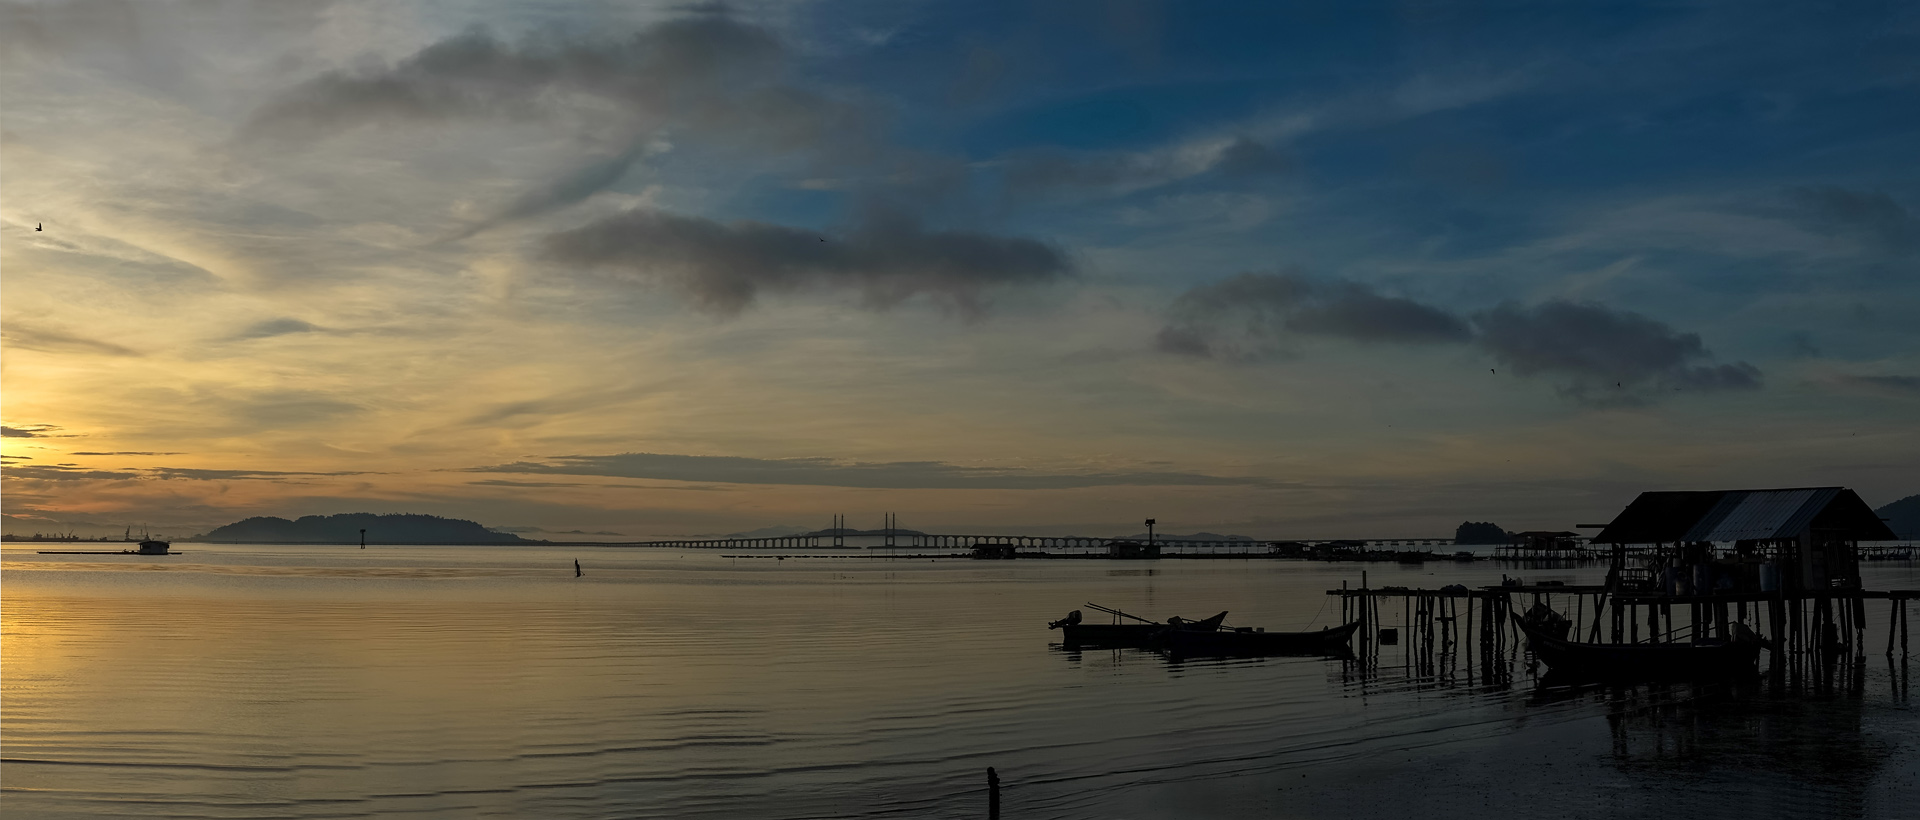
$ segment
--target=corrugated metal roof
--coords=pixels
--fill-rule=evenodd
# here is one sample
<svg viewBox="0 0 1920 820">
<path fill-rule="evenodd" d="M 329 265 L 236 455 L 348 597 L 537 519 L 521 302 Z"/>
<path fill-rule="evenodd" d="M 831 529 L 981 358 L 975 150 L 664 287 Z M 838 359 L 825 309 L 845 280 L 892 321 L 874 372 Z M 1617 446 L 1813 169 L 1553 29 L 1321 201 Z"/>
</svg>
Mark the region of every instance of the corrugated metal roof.
<svg viewBox="0 0 1920 820">
<path fill-rule="evenodd" d="M 1709 513 L 1696 522 L 1682 540 L 1722 542 L 1744 540 L 1763 540 L 1794 537 L 1807 528 L 1811 521 L 1839 493 L 1839 488 L 1808 488 L 1784 490 L 1728 491 Z"/>
<path fill-rule="evenodd" d="M 1595 543 L 1635 544 L 1793 539 L 1813 528 L 1817 520 L 1824 536 L 1861 540 L 1892 540 L 1894 536 L 1855 492 L 1839 487 L 1756 490 L 1643 492 L 1593 539 Z"/>
</svg>

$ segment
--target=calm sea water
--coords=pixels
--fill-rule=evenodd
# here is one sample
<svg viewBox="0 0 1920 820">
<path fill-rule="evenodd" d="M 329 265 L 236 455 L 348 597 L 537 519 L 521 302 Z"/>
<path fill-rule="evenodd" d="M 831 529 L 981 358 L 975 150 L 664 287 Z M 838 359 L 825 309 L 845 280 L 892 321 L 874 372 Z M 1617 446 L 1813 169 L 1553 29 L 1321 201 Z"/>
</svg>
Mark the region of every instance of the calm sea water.
<svg viewBox="0 0 1920 820">
<path fill-rule="evenodd" d="M 1357 580 L 1361 566 L 1283 561 L 1014 561 L 844 559 L 727 557 L 715 552 L 542 547 L 395 548 L 182 545 L 179 557 L 45 556 L 9 545 L 0 595 L 0 805 L 9 817 L 427 817 L 622 818 L 984 817 L 986 766 L 1000 771 L 1006 818 L 1318 818 L 1418 812 L 1428 817 L 1914 817 L 1920 802 L 1920 724 L 1909 697 L 1912 666 L 1884 658 L 1886 605 L 1871 609 L 1865 661 L 1840 671 L 1840 686 L 1781 693 L 1643 687 L 1568 691 L 1541 687 L 1522 656 L 1497 663 L 1493 681 L 1472 648 L 1423 671 L 1388 646 L 1373 664 L 1314 658 L 1173 661 L 1139 650 L 1066 652 L 1043 624 L 1089 600 L 1158 617 L 1231 611 L 1235 623 L 1290 630 L 1336 623 L 1340 606 L 1323 591 Z M 1373 586 L 1497 583 L 1501 566 L 1367 565 Z M 1920 587 L 1920 570 L 1907 563 L 1868 567 L 1869 587 Z M 1598 569 L 1517 570 L 1531 580 L 1593 581 Z"/>
</svg>

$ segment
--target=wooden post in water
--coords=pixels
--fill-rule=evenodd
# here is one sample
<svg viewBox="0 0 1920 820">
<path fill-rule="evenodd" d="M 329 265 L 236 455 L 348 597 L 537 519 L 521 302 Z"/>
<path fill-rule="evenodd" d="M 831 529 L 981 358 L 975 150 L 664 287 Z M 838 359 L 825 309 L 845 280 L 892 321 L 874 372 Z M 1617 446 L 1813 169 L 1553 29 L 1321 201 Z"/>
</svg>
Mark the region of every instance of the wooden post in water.
<svg viewBox="0 0 1920 820">
<path fill-rule="evenodd" d="M 1899 599 L 1890 597 L 1889 622 L 1889 630 L 1888 641 L 1885 654 L 1891 659 L 1893 652 L 1898 624 L 1898 613 L 1901 603 Z"/>
<path fill-rule="evenodd" d="M 1000 781 L 994 768 L 988 766 L 987 771 L 989 798 L 988 816 L 990 820 L 999 820 L 1001 815 L 1000 786 Z"/>
</svg>

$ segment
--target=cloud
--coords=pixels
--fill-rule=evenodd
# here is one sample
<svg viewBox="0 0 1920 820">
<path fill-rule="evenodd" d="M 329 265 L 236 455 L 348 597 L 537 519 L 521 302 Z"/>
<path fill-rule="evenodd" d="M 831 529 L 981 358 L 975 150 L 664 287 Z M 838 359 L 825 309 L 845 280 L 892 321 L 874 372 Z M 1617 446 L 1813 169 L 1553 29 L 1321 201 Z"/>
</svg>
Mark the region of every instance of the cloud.
<svg viewBox="0 0 1920 820">
<path fill-rule="evenodd" d="M 1851 239 L 1883 252 L 1899 255 L 1920 251 L 1920 218 L 1885 193 L 1878 191 L 1856 191 L 1836 186 L 1816 186 L 1791 189 L 1788 194 L 1798 221 L 1811 230 L 1830 237 Z"/>
<path fill-rule="evenodd" d="M 379 474 L 367 471 L 332 471 L 322 472 L 255 470 L 234 470 L 160 467 L 156 468 L 144 468 L 152 477 L 164 480 L 277 480 L 290 477 L 335 476 L 346 476 Z"/>
<path fill-rule="evenodd" d="M 936 462 L 840 462 L 825 458 L 768 459 L 640 453 L 553 457 L 541 462 L 523 462 L 471 468 L 467 472 L 586 475 L 728 484 L 804 485 L 882 489 L 1062 489 L 1113 486 L 1280 486 L 1278 482 L 1258 477 L 1225 477 L 1179 472 L 1135 472 L 1075 474 L 1047 474 L 1019 468 L 975 468 Z"/>
<path fill-rule="evenodd" d="M 1144 151 L 1070 152 L 1055 148 L 1035 149 L 1013 153 L 999 161 L 1008 194 L 1020 197 L 1053 193 L 1091 192 L 1116 195 L 1163 185 L 1213 172 L 1229 178 L 1255 177 L 1287 172 L 1294 164 L 1287 153 L 1247 137 L 1201 139 Z"/>
<path fill-rule="evenodd" d="M 272 428 L 294 427 L 325 422 L 345 416 L 364 412 L 366 408 L 357 404 L 336 399 L 324 392 L 295 390 L 276 390 L 255 393 L 242 397 L 220 397 L 224 409 L 238 419 L 261 427 Z"/>
<path fill-rule="evenodd" d="M 71 434 L 64 434 L 53 432 L 64 429 L 56 425 L 46 424 L 33 424 L 19 427 L 10 427 L 0 426 L 0 437 L 21 438 L 64 437 L 71 437 Z"/>
<path fill-rule="evenodd" d="M 638 281 L 677 289 L 692 298 L 701 309 L 720 315 L 737 315 L 764 291 L 780 293 L 814 289 L 858 289 L 870 307 L 887 307 L 921 294 L 939 298 L 969 313 L 981 311 L 983 294 L 991 288 L 1043 283 L 1069 274 L 1072 265 L 1062 252 L 1037 240 L 958 231 L 928 231 L 907 220 L 874 220 L 842 239 L 829 239 L 814 231 L 750 221 L 728 223 L 637 208 L 573 230 L 551 234 L 545 242 L 546 257 L 566 265 L 615 270 Z"/>
<path fill-rule="evenodd" d="M 1519 376 L 1542 376 L 1558 380 L 1563 394 L 1588 403 L 1632 403 L 1642 400 L 1630 392 L 1644 389 L 1671 390 L 1735 390 L 1759 388 L 1762 373 L 1749 363 L 1696 364 L 1712 357 L 1697 334 L 1679 332 L 1665 324 L 1633 312 L 1592 303 L 1555 300 L 1526 308 L 1511 301 L 1475 314 L 1472 321 L 1479 333 L 1478 345 Z"/>
<path fill-rule="evenodd" d="M 132 357 L 144 356 L 142 352 L 125 346 L 48 328 L 22 324 L 19 320 L 7 320 L 4 337 L 7 344 L 14 347 L 54 353 Z"/>
<path fill-rule="evenodd" d="M 205 481 L 236 480 L 261 480 L 272 481 L 295 477 L 367 475 L 372 473 L 360 471 L 310 472 L 305 471 L 233 470 L 161 467 L 114 470 L 86 469 L 70 464 L 53 465 L 11 465 L 5 474 L 6 478 L 61 481 L 121 480 L 182 480 Z"/>
<path fill-rule="evenodd" d="M 643 488 L 651 490 L 680 491 L 734 491 L 732 487 L 708 485 L 688 485 L 684 484 L 660 485 L 610 484 L 603 482 L 522 481 L 502 479 L 490 479 L 477 481 L 467 482 L 469 486 L 486 486 L 548 488 Z"/>
<path fill-rule="evenodd" d="M 1861 375 L 1846 374 L 1837 377 L 1837 381 L 1844 385 L 1864 388 L 1870 391 L 1900 396 L 1920 397 L 1920 376 L 1890 375 Z"/>
<path fill-rule="evenodd" d="M 130 480 L 142 478 L 142 473 L 127 471 L 85 469 L 69 465 L 12 465 L 4 473 L 4 478 L 18 480 L 72 481 L 100 480 Z"/>
<path fill-rule="evenodd" d="M 1317 280 L 1295 272 L 1247 273 L 1187 290 L 1168 308 L 1168 321 L 1155 336 L 1158 349 L 1171 354 L 1228 359 L 1255 359 L 1286 353 L 1288 340 L 1317 336 L 1361 342 L 1421 345 L 1472 344 L 1520 377 L 1553 379 L 1563 395 L 1587 404 L 1631 404 L 1644 402 L 1653 392 L 1742 390 L 1760 387 L 1762 372 L 1749 363 L 1717 364 L 1696 333 L 1683 333 L 1643 315 L 1590 302 L 1550 301 L 1528 307 L 1510 301 L 1473 315 L 1470 322 L 1444 310 L 1406 298 L 1383 295 L 1363 284 L 1340 280 Z"/>
<path fill-rule="evenodd" d="M 626 150 L 614 156 L 598 158 L 586 162 L 560 178 L 523 192 L 494 217 L 472 227 L 455 238 L 463 238 L 507 222 L 530 218 L 558 210 L 586 199 L 594 194 L 611 187 L 624 177 L 635 163 L 648 154 L 662 149 L 659 144 L 648 140 L 638 140 Z"/>
<path fill-rule="evenodd" d="M 805 150 L 836 157 L 865 157 L 876 117 L 865 107 L 804 88 L 794 80 L 792 52 L 773 32 L 733 18 L 722 6 L 708 6 L 620 38 L 546 35 L 508 44 L 481 28 L 443 39 L 394 64 L 324 73 L 287 89 L 258 109 L 238 132 L 242 143 L 305 142 L 376 123 L 499 119 L 546 122 L 577 117 L 590 122 L 596 140 L 626 147 L 578 165 L 557 179 L 523 192 L 499 213 L 463 232 L 462 237 L 501 223 L 542 214 L 576 203 L 617 183 L 642 156 L 667 149 L 660 137 L 675 136 L 698 146 L 745 148 L 779 154 Z"/>
<path fill-rule="evenodd" d="M 1256 357 L 1277 351 L 1289 335 L 1335 337 L 1354 341 L 1411 344 L 1465 343 L 1473 337 L 1467 322 L 1449 312 L 1405 298 L 1383 295 L 1366 285 L 1342 280 L 1317 280 L 1295 272 L 1244 273 L 1221 281 L 1195 287 L 1180 296 L 1169 308 L 1169 320 L 1156 337 L 1161 350 L 1187 355 L 1238 358 Z"/>
<path fill-rule="evenodd" d="M 297 319 L 283 317 L 258 322 L 241 331 L 232 338 L 239 340 L 255 339 L 303 333 L 322 332 L 325 328 Z"/>
<path fill-rule="evenodd" d="M 151 452 L 123 451 L 121 452 L 74 452 L 69 454 L 75 456 L 161 456 L 180 455 L 185 453 L 175 452 Z"/>
</svg>

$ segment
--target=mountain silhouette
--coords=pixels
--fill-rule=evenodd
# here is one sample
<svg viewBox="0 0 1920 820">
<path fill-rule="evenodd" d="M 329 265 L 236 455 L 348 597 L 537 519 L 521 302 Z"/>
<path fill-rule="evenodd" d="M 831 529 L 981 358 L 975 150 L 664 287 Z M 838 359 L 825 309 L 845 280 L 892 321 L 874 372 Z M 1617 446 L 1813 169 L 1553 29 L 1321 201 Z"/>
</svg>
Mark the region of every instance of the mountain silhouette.
<svg viewBox="0 0 1920 820">
<path fill-rule="evenodd" d="M 537 543 L 512 534 L 492 531 L 475 522 L 421 514 L 346 513 L 326 516 L 305 516 L 295 520 L 273 517 L 254 517 L 220 527 L 189 540 L 267 543 L 359 543 L 363 528 L 368 543 L 441 544 L 476 544 Z"/>
</svg>

